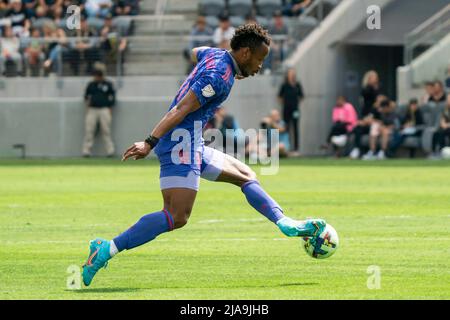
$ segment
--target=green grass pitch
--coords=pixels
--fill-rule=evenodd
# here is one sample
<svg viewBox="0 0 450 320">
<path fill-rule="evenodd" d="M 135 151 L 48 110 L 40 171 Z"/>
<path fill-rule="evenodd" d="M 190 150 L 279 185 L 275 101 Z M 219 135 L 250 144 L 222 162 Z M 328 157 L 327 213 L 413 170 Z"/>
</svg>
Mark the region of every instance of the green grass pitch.
<svg viewBox="0 0 450 320">
<path fill-rule="evenodd" d="M 161 235 L 155 241 L 131 251 L 122 253 L 112 260 L 106 270 L 101 270 L 90 287 L 75 291 L 66 289 L 69 265 L 81 265 L 87 257 L 88 240 L 98 236 L 111 238 L 130 226 L 142 215 L 162 208 L 158 177 L 159 168 L 155 160 L 123 163 L 117 160 L 93 160 L 6 160 L 0 161 L 0 299 L 415 299 L 450 299 L 450 162 L 411 161 L 361 162 L 326 160 L 283 160 L 277 176 L 260 176 L 261 183 L 291 217 L 323 217 L 337 229 L 341 240 L 340 247 L 335 255 L 325 260 L 313 260 L 300 248 L 298 239 L 284 237 L 277 228 L 249 206 L 239 188 L 226 184 L 203 181 L 188 225 L 183 229 Z M 367 268 L 374 265 L 381 270 L 381 288 L 369 290 Z"/>
</svg>

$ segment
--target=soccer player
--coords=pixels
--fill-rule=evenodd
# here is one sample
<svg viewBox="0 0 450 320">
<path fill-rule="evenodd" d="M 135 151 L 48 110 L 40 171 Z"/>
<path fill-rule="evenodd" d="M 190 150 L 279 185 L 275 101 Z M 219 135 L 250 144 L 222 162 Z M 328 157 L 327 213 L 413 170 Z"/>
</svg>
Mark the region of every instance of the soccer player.
<svg viewBox="0 0 450 320">
<path fill-rule="evenodd" d="M 198 191 L 200 177 L 210 180 L 230 183 L 240 187 L 250 205 L 272 222 L 287 236 L 292 237 L 316 236 L 322 232 L 326 224 L 323 219 L 313 219 L 298 221 L 285 216 L 280 205 L 266 193 L 258 181 L 255 173 L 246 165 L 235 158 L 204 145 L 201 135 L 202 128 L 229 94 L 235 79 L 243 79 L 258 73 L 262 66 L 263 61 L 269 52 L 270 38 L 266 30 L 257 24 L 246 24 L 237 29 L 231 41 L 231 50 L 204 47 L 194 48 L 191 56 L 197 64 L 180 88 L 168 111 L 156 126 L 145 141 L 136 142 L 124 152 L 122 160 L 145 158 L 153 149 L 160 162 L 160 187 L 162 191 L 164 206 L 161 210 L 145 215 L 130 228 L 110 241 L 100 238 L 91 241 L 89 257 L 83 268 L 82 276 L 84 284 L 88 286 L 99 269 L 105 266 L 110 259 L 123 250 L 129 250 L 153 240 L 160 234 L 183 227 L 187 223 Z M 177 132 L 190 132 L 183 148 L 178 149 L 180 144 Z"/>
</svg>

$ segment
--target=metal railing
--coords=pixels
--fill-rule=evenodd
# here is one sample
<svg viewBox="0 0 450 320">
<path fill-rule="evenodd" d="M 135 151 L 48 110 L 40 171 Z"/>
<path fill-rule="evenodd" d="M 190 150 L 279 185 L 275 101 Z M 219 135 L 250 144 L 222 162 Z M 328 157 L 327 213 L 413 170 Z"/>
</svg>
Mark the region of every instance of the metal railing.
<svg viewBox="0 0 450 320">
<path fill-rule="evenodd" d="M 404 63 L 408 64 L 417 57 L 438 42 L 444 37 L 450 33 L 450 4 L 428 19 L 405 36 L 404 57 Z"/>
<path fill-rule="evenodd" d="M 314 0 L 298 17 L 292 21 L 290 30 L 290 36 L 295 39 L 299 41 L 303 40 L 313 29 L 320 25 L 320 24 L 331 11 L 339 4 L 341 0 Z"/>
<path fill-rule="evenodd" d="M 160 34 L 123 37 L 117 32 L 104 37 L 69 37 L 37 38 L 37 37 L 17 39 L 20 43 L 19 59 L 0 59 L 0 75 L 4 70 L 7 77 L 22 76 L 51 76 L 59 78 L 67 76 L 89 76 L 96 63 L 100 62 L 105 65 L 108 76 L 121 77 L 125 75 L 185 75 L 189 62 L 187 53 L 192 45 L 206 45 L 213 46 L 213 36 L 193 36 L 186 34 Z M 273 35 L 272 39 L 278 48 L 274 50 L 270 57 L 272 63 L 271 67 L 280 65 L 281 60 L 286 58 L 290 47 L 293 47 L 291 39 L 286 35 Z M 126 41 L 126 50 L 120 50 L 122 41 Z M 165 73 L 164 65 L 171 70 Z"/>
<path fill-rule="evenodd" d="M 331 7 L 336 5 L 339 4 L 340 0 L 333 1 L 331 0 L 314 0 L 303 12 L 299 17 L 299 20 L 305 19 L 307 17 L 313 17 L 317 19 L 319 23 L 320 22 L 325 18 L 327 12 L 326 9 L 327 6 Z"/>
</svg>

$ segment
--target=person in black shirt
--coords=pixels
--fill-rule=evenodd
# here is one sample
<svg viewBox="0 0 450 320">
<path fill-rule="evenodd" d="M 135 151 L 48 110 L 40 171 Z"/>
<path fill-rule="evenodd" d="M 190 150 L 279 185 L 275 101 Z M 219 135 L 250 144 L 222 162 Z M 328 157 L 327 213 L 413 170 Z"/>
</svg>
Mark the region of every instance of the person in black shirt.
<svg viewBox="0 0 450 320">
<path fill-rule="evenodd" d="M 450 139 L 450 92 L 446 97 L 446 105 L 442 113 L 440 118 L 440 122 L 438 130 L 433 135 L 432 147 L 434 154 L 432 154 L 432 157 L 440 157 L 440 150 L 446 146 L 449 146 L 449 144 L 446 144 L 446 138 Z"/>
<path fill-rule="evenodd" d="M 359 158 L 360 154 L 361 147 L 361 139 L 363 135 L 369 134 L 372 121 L 372 117 L 377 113 L 377 109 L 373 107 L 381 93 L 379 79 L 378 75 L 376 71 L 371 70 L 366 72 L 363 78 L 362 84 L 362 88 L 360 96 L 361 98 L 361 106 L 359 114 L 359 120 L 357 125 L 353 131 L 355 137 L 354 142 L 354 147 L 349 156 L 354 159 Z"/>
<path fill-rule="evenodd" d="M 10 0 L 11 7 L 7 13 L 6 12 L 6 17 L 10 19 L 11 23 L 12 30 L 15 35 L 20 37 L 22 36 L 29 37 L 29 31 L 31 24 L 30 20 L 30 16 L 28 12 L 22 4 L 21 0 Z"/>
<path fill-rule="evenodd" d="M 419 137 L 421 136 L 425 125 L 423 116 L 421 111 L 418 105 L 418 99 L 411 99 L 408 106 L 405 116 L 401 120 L 401 132 L 395 132 L 391 145 L 390 149 L 390 153 L 393 157 L 400 146 L 401 146 L 405 139 L 412 136 Z"/>
<path fill-rule="evenodd" d="M 372 119 L 370 127 L 369 140 L 370 150 L 363 156 L 362 160 L 372 160 L 377 159 L 384 160 L 388 151 L 390 137 L 393 131 L 398 125 L 397 113 L 395 112 L 396 104 L 383 95 L 379 95 L 374 105 L 374 110 L 372 114 Z M 381 148 L 377 154 L 375 154 L 377 147 L 377 141 L 380 136 L 381 140 Z"/>
<path fill-rule="evenodd" d="M 98 68 L 94 70 L 94 80 L 89 83 L 86 89 L 84 98 L 87 106 L 85 122 L 85 134 L 83 146 L 83 156 L 88 158 L 91 154 L 91 150 L 94 140 L 95 131 L 99 122 L 100 125 L 100 131 L 102 139 L 106 146 L 108 158 L 114 155 L 114 145 L 112 141 L 111 134 L 112 108 L 115 103 L 115 91 L 112 83 L 104 78 L 103 70 Z"/>
<path fill-rule="evenodd" d="M 443 83 L 441 81 L 437 80 L 438 81 L 434 81 L 433 86 L 433 93 L 429 99 L 429 102 L 439 103 L 441 102 L 445 102 L 446 100 L 446 96 Z"/>
<path fill-rule="evenodd" d="M 299 150 L 299 128 L 300 108 L 300 104 L 304 96 L 303 89 L 301 83 L 296 79 L 296 75 L 295 70 L 291 68 L 287 71 L 284 83 L 281 85 L 278 96 L 279 100 L 282 105 L 283 119 L 286 125 L 286 129 L 289 134 L 290 138 L 290 144 L 294 146 L 294 150 L 297 151 Z M 293 130 L 293 140 L 291 134 L 291 127 Z"/>
</svg>

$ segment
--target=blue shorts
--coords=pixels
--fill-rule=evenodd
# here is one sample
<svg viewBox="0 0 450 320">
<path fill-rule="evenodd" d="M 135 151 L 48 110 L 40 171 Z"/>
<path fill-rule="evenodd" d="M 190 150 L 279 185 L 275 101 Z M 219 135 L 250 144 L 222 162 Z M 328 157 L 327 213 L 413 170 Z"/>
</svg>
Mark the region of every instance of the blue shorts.
<svg viewBox="0 0 450 320">
<path fill-rule="evenodd" d="M 194 161 L 188 161 L 184 159 L 182 154 L 179 155 L 178 164 L 173 162 L 172 156 L 171 152 L 158 155 L 160 163 L 160 186 L 161 190 L 172 188 L 186 188 L 198 191 L 199 185 L 200 177 L 211 181 L 215 181 L 222 171 L 225 157 L 224 153 L 204 145 L 202 152 L 197 152 L 195 155 Z"/>
</svg>

